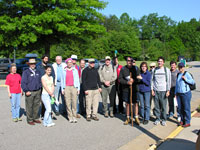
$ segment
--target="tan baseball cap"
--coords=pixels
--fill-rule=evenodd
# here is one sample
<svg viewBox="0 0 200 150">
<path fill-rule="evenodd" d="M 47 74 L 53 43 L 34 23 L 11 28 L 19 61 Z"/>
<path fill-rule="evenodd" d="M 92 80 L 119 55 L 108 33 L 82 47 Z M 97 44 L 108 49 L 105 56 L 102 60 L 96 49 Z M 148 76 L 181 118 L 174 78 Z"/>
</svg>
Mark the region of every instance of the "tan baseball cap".
<svg viewBox="0 0 200 150">
<path fill-rule="evenodd" d="M 90 63 L 96 62 L 95 61 L 95 59 L 92 58 L 87 61 Z"/>
<path fill-rule="evenodd" d="M 106 56 L 105 59 L 106 60 L 111 60 L 111 57 L 110 56 Z"/>
<path fill-rule="evenodd" d="M 153 67 L 157 65 L 155 64 L 157 63 L 153 62 L 150 64 L 150 67 Z"/>
<path fill-rule="evenodd" d="M 29 62 L 27 63 L 32 64 L 36 64 L 36 60 L 33 58 L 29 59 Z"/>
</svg>

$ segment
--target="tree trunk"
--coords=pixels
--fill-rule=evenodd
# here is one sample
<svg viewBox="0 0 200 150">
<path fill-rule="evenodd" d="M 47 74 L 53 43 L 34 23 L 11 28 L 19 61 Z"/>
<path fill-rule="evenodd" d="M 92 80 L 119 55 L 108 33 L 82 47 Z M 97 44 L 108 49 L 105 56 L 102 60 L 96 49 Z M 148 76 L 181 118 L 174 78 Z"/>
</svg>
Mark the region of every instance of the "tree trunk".
<svg viewBox="0 0 200 150">
<path fill-rule="evenodd" d="M 45 55 L 47 55 L 50 61 L 50 45 L 47 41 L 45 44 Z"/>
</svg>

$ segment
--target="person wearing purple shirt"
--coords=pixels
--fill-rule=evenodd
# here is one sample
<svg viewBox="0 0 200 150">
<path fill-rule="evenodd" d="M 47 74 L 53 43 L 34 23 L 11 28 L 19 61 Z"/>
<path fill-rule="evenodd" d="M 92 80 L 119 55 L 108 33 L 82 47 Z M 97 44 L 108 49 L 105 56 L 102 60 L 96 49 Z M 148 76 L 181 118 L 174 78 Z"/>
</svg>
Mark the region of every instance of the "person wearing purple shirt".
<svg viewBox="0 0 200 150">
<path fill-rule="evenodd" d="M 140 76 L 136 77 L 140 80 L 139 86 L 139 90 L 138 94 L 140 102 L 140 107 L 141 109 L 140 114 L 141 112 L 141 116 L 143 119 L 143 123 L 144 125 L 148 124 L 150 117 L 150 103 L 151 81 L 151 74 L 148 70 L 148 66 L 146 62 L 142 62 L 140 66 L 141 73 Z"/>
</svg>

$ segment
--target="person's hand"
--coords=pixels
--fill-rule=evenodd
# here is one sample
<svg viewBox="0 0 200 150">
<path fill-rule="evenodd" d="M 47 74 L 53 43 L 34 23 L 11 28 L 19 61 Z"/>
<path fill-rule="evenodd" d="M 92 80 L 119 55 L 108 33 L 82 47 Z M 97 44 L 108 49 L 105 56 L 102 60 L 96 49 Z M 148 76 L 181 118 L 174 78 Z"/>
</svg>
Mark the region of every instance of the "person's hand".
<svg viewBox="0 0 200 150">
<path fill-rule="evenodd" d="M 11 93 L 8 93 L 9 98 L 13 98 L 12 97 Z"/>
<path fill-rule="evenodd" d="M 110 86 L 110 81 L 106 81 L 103 83 L 107 86 Z"/>
<path fill-rule="evenodd" d="M 169 93 L 171 92 L 167 91 L 166 96 L 167 97 L 171 94 Z"/>
<path fill-rule="evenodd" d="M 155 96 L 155 93 L 153 89 L 152 92 L 152 96 Z"/>
<path fill-rule="evenodd" d="M 21 92 L 21 96 L 25 95 L 23 94 L 25 93 Z"/>
<path fill-rule="evenodd" d="M 26 91 L 26 96 L 30 96 L 31 94 L 31 92 L 29 90 L 27 93 Z"/>
<path fill-rule="evenodd" d="M 102 92 L 102 89 L 101 88 L 97 89 L 100 91 L 98 92 Z"/>
<path fill-rule="evenodd" d="M 80 94 L 80 90 L 77 90 L 77 95 L 79 95 Z"/>
<path fill-rule="evenodd" d="M 185 80 L 186 80 L 185 76 L 182 76 L 182 79 Z"/>
<path fill-rule="evenodd" d="M 134 83 L 130 81 L 127 82 L 128 85 L 132 85 Z"/>
<path fill-rule="evenodd" d="M 85 91 L 85 94 L 88 95 L 88 91 Z"/>
<path fill-rule="evenodd" d="M 62 93 L 64 96 L 65 93 L 63 89 Z"/>
<path fill-rule="evenodd" d="M 131 81 L 133 84 L 134 80 L 133 77 L 132 79 L 131 77 L 129 81 Z"/>
<path fill-rule="evenodd" d="M 142 76 L 140 75 L 136 77 L 138 78 L 136 79 L 142 80 Z"/>
</svg>

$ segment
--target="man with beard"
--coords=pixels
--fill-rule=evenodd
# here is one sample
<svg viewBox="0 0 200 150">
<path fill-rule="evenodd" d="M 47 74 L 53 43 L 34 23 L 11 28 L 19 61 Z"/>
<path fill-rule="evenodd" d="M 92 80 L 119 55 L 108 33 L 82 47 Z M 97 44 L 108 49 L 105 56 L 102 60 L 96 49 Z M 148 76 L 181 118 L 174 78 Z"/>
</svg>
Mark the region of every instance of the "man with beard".
<svg viewBox="0 0 200 150">
<path fill-rule="evenodd" d="M 40 72 L 41 78 L 45 73 L 45 67 L 48 66 L 46 65 L 51 66 L 51 71 L 52 69 L 51 75 L 53 78 L 54 83 L 55 81 L 55 73 L 53 68 L 49 63 L 48 65 L 49 57 L 47 55 L 43 55 L 41 59 L 42 59 L 42 60 L 41 64 L 37 66 L 37 70 Z M 42 101 L 41 108 L 41 118 L 43 118 L 44 117 L 45 109 L 43 102 Z M 56 115 L 59 115 L 57 112 Z"/>
</svg>

